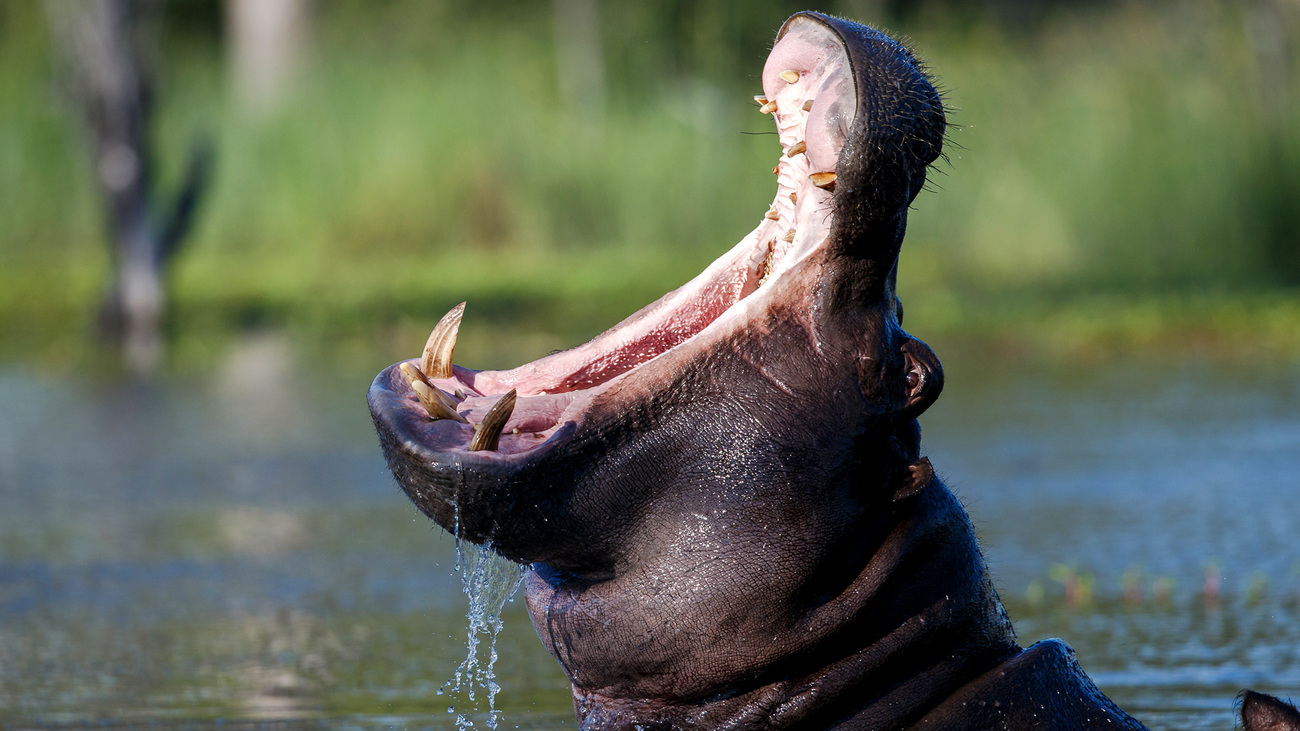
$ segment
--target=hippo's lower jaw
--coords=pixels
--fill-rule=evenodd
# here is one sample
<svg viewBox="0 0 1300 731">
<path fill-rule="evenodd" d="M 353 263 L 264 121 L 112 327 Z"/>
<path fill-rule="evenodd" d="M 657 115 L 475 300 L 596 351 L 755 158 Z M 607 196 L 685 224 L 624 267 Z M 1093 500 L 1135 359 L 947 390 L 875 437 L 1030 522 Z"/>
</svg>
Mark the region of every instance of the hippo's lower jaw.
<svg viewBox="0 0 1300 731">
<path fill-rule="evenodd" d="M 533 567 L 526 579 L 527 604 L 536 631 L 571 679 L 583 728 L 1142 728 L 1097 691 L 1059 641 L 1021 650 L 990 582 L 966 513 L 920 455 L 916 420 L 942 389 L 942 367 L 927 347 L 903 332 L 893 275 L 909 206 L 941 148 L 945 121 L 938 95 L 910 51 L 876 30 L 813 13 L 800 13 L 785 23 L 763 72 L 762 112 L 773 114 L 782 145 L 776 198 L 757 228 L 696 278 L 583 346 L 508 371 L 475 372 L 450 363 L 462 308 L 454 310 L 437 326 L 421 359 L 385 369 L 370 387 L 369 404 L 391 471 L 415 504 L 442 527 Z M 1250 700 L 1260 719 L 1281 712 Z"/>
</svg>

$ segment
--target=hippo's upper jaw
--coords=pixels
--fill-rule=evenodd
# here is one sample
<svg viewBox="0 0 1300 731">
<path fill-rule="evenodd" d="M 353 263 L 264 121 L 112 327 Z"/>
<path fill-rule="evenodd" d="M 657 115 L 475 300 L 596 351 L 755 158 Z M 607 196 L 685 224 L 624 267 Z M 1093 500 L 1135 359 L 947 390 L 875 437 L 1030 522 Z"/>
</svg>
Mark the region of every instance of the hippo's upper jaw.
<svg viewBox="0 0 1300 731">
<path fill-rule="evenodd" d="M 892 292 L 894 267 L 910 202 L 922 186 L 926 169 L 939 154 L 945 122 L 941 101 L 907 49 L 875 30 L 807 12 L 787 20 L 764 70 L 761 103 L 776 121 L 782 147 L 777 169 L 778 192 L 757 228 L 695 278 L 584 345 L 505 371 L 474 371 L 449 364 L 460 312 L 453 311 L 430 340 L 446 361 L 422 378 L 453 411 L 432 419 L 399 365 L 378 375 L 369 392 L 371 410 L 393 470 L 413 501 L 444 527 L 522 562 L 547 562 L 581 574 L 609 574 L 631 548 L 610 523 L 651 497 L 640 462 L 620 463 L 612 476 L 604 466 L 615 455 L 645 454 L 648 436 L 681 412 L 694 421 L 683 447 L 699 457 L 710 430 L 751 448 L 766 444 L 764 461 L 784 458 L 774 428 L 815 435 L 820 421 L 836 442 L 856 443 L 868 432 L 889 431 L 909 422 L 937 396 L 942 377 L 937 358 L 900 329 L 901 310 Z M 490 408 L 513 389 L 515 404 L 492 450 L 475 449 L 474 434 Z M 718 408 L 733 418 L 711 423 L 699 418 L 701 409 Z M 843 402 L 844 413 L 828 419 L 828 401 Z M 601 485 L 586 485 L 593 472 L 602 475 Z M 794 460 L 801 470 L 811 453 Z"/>
<path fill-rule="evenodd" d="M 534 567 L 527 580 L 528 608 L 539 634 L 573 681 L 580 713 L 592 728 L 655 724 L 759 728 L 795 724 L 895 727 L 919 718 L 945 695 L 1019 650 L 985 572 L 966 514 L 919 457 L 917 417 L 939 393 L 943 373 L 931 350 L 902 331 L 893 275 L 909 207 L 941 149 L 945 122 L 941 99 L 908 49 L 877 31 L 816 13 L 799 13 L 784 24 L 763 72 L 762 110 L 773 115 L 781 142 L 777 195 L 756 229 L 691 281 L 584 345 L 507 371 L 473 371 L 449 365 L 458 311 L 435 331 L 422 373 L 400 363 L 378 375 L 369 392 L 369 404 L 392 472 L 417 506 L 445 528 Z"/>
</svg>

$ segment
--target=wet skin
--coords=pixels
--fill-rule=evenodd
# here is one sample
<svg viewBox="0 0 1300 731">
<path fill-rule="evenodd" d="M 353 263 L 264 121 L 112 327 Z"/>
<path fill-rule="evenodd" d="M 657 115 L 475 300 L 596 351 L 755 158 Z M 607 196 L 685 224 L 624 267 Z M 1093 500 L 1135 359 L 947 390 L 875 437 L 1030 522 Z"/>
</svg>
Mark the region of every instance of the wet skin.
<svg viewBox="0 0 1300 731">
<path fill-rule="evenodd" d="M 942 389 L 942 367 L 928 346 L 904 332 L 894 276 L 908 209 L 941 151 L 946 123 L 941 99 L 910 50 L 876 30 L 814 13 L 800 13 L 785 23 L 763 73 L 762 110 L 774 116 L 782 145 L 777 196 L 757 228 L 698 277 L 584 345 L 508 371 L 480 372 L 449 365 L 459 313 L 436 329 L 419 375 L 395 365 L 377 376 L 368 397 L 391 471 L 413 502 L 442 527 L 532 567 L 524 581 L 534 627 L 573 683 L 576 711 L 587 728 L 1142 728 L 1098 691 L 1059 640 L 1021 650 L 989 578 L 967 514 L 920 454 L 919 417 Z"/>
</svg>

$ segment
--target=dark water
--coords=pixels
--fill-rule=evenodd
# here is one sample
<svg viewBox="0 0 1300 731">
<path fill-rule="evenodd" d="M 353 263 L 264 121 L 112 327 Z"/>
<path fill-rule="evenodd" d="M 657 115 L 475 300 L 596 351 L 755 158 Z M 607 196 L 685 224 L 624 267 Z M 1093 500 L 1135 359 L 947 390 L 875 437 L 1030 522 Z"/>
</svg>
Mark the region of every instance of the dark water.
<svg viewBox="0 0 1300 731">
<path fill-rule="evenodd" d="M 0 369 L 0 727 L 154 725 L 187 727 L 454 728 L 448 705 L 467 701 L 436 692 L 465 656 L 465 612 L 452 541 L 414 513 L 384 470 L 363 403 L 369 376 L 318 372 L 273 337 L 237 347 L 214 373 L 146 384 L 58 380 L 15 366 Z M 947 392 L 924 420 L 927 453 L 974 514 L 998 585 L 1025 641 L 1063 636 L 1104 690 L 1154 729 L 1232 728 L 1231 699 L 1242 686 L 1300 697 L 1300 369 L 1156 364 L 1048 368 L 949 362 Z M 504 729 L 573 726 L 567 683 L 535 637 L 519 602 L 507 605 L 497 670 Z"/>
</svg>

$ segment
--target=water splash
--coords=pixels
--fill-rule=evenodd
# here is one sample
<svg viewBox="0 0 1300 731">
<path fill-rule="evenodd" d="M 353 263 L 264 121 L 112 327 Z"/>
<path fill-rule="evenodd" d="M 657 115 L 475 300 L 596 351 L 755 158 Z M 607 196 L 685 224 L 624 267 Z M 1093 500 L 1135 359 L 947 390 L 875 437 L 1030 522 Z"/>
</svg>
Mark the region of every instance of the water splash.
<svg viewBox="0 0 1300 731">
<path fill-rule="evenodd" d="M 497 637 L 503 626 L 501 615 L 504 605 L 518 589 L 527 567 L 502 557 L 486 545 L 466 545 L 457 540 L 457 569 L 461 576 L 463 588 L 469 600 L 467 650 L 467 656 L 457 669 L 455 675 L 438 692 L 440 696 L 449 684 L 453 693 L 463 692 L 476 710 L 480 707 L 476 697 L 476 689 L 486 690 L 488 708 L 485 723 L 487 728 L 496 730 L 501 713 L 495 709 L 495 698 L 500 689 L 495 679 L 494 665 L 498 657 L 496 646 Z M 474 722 L 467 713 L 459 713 L 456 719 L 457 729 L 474 729 Z M 481 656 L 483 635 L 487 638 L 485 658 Z M 454 705 L 448 707 L 448 713 L 455 713 Z"/>
</svg>

